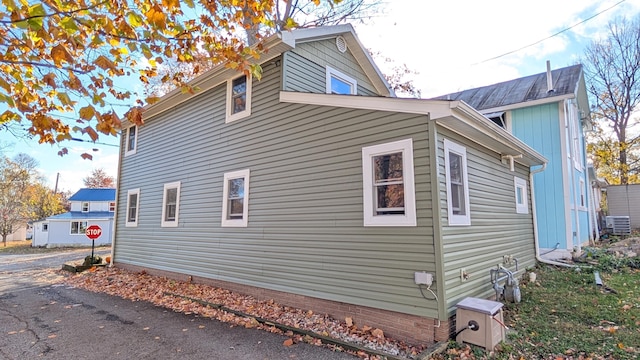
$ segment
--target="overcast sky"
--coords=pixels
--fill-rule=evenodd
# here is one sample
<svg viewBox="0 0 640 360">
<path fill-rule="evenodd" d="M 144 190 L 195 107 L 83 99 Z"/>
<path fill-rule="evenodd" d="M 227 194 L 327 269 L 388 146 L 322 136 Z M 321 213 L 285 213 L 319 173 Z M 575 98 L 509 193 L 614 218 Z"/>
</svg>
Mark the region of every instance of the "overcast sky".
<svg viewBox="0 0 640 360">
<path fill-rule="evenodd" d="M 406 64 L 408 68 L 419 73 L 413 79 L 424 99 L 448 93 L 495 83 L 546 71 L 546 61 L 550 60 L 553 69 L 578 63 L 585 47 L 593 40 L 606 34 L 607 23 L 616 17 L 636 17 L 640 11 L 640 0 L 545 0 L 529 1 L 507 0 L 446 0 L 383 0 L 379 15 L 369 20 L 369 24 L 353 24 L 364 47 L 394 59 L 396 65 Z M 31 142 L 17 142 L 4 133 L 2 143 L 13 143 L 14 149 L 5 155 L 11 157 L 20 152 L 24 152 L 39 160 L 41 170 L 52 188 L 59 173 L 59 189 L 75 192 L 84 185 L 82 181 L 94 168 L 102 168 L 112 176 L 116 177 L 118 156 L 117 148 L 112 146 L 75 142 L 70 143 L 70 154 L 62 158 L 57 156 L 58 148 Z M 78 155 L 84 152 L 93 153 L 94 161 L 83 160 Z M 117 139 L 112 137 L 100 137 L 102 143 L 117 144 Z M 388 65 L 379 63 L 382 72 L 390 72 Z"/>
</svg>

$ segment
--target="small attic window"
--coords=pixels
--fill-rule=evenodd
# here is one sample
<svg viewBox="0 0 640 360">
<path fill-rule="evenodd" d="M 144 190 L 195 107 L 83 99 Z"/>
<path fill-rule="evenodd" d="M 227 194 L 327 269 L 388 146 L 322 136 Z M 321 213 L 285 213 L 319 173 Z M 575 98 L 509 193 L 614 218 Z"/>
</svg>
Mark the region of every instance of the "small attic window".
<svg viewBox="0 0 640 360">
<path fill-rule="evenodd" d="M 499 112 L 497 112 L 486 114 L 484 115 L 497 125 L 503 128 L 503 129 L 507 129 L 507 124 L 506 113 L 503 111 Z"/>
<path fill-rule="evenodd" d="M 331 94 L 338 94 L 357 95 L 357 80 L 328 66 L 326 68 L 326 93 Z"/>
<path fill-rule="evenodd" d="M 345 39 L 341 36 L 338 36 L 336 39 L 336 45 L 338 50 L 342 53 L 346 52 L 347 48 L 347 44 Z"/>
</svg>

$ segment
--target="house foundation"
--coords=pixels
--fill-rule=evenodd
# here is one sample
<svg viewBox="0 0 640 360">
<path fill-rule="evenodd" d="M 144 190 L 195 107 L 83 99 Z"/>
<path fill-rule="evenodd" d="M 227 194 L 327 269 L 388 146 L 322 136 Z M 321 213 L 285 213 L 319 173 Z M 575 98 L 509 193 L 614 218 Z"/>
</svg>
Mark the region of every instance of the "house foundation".
<svg viewBox="0 0 640 360">
<path fill-rule="evenodd" d="M 240 284 L 174 272 L 147 268 L 128 264 L 118 263 L 114 266 L 130 271 L 137 272 L 144 271 L 150 275 L 161 276 L 181 281 L 189 281 L 225 289 L 254 297 L 260 300 L 273 300 L 282 305 L 313 311 L 317 313 L 325 313 L 336 319 L 344 319 L 349 316 L 355 325 L 361 328 L 365 325 L 382 329 L 386 336 L 412 344 L 420 344 L 427 345 L 448 340 L 452 329 L 453 318 L 446 321 L 440 321 L 436 319 L 363 306 L 322 299 L 252 286 Z"/>
</svg>

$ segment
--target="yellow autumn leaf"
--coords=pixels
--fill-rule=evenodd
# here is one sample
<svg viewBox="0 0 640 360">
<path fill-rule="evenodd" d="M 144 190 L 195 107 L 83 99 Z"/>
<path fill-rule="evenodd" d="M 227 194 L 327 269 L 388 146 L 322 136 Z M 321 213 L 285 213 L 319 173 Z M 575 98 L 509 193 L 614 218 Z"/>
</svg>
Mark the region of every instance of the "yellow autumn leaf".
<svg viewBox="0 0 640 360">
<path fill-rule="evenodd" d="M 59 66 L 60 65 L 64 62 L 73 62 L 73 57 L 72 57 L 64 46 L 60 44 L 58 44 L 58 45 L 52 48 L 50 54 L 51 57 L 55 64 Z"/>
<path fill-rule="evenodd" d="M 104 70 L 115 70 L 116 68 L 115 64 L 109 59 L 102 55 L 100 56 L 94 60 L 94 64 L 103 69 Z"/>
<path fill-rule="evenodd" d="M 11 92 L 11 85 L 7 82 L 1 77 L 0 78 L 0 88 L 4 89 L 7 92 Z"/>
<path fill-rule="evenodd" d="M 95 114 L 95 109 L 93 106 L 89 105 L 80 109 L 79 112 L 80 118 L 84 120 L 89 120 L 93 118 Z"/>
<path fill-rule="evenodd" d="M 69 105 L 73 105 L 74 103 L 70 98 L 67 93 L 63 92 L 60 92 L 56 94 L 56 95 L 59 101 L 65 106 Z"/>
<path fill-rule="evenodd" d="M 162 8 L 156 5 L 156 6 L 152 7 L 145 15 L 149 22 L 157 28 L 161 28 L 162 29 L 166 27 L 166 16 L 162 10 Z"/>
</svg>

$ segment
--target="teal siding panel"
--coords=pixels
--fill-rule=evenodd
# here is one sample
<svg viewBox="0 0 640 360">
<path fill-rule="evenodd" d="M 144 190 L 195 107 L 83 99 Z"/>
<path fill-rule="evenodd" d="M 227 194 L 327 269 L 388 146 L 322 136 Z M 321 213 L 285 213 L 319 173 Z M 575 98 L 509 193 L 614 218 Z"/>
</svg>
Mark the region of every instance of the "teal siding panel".
<svg viewBox="0 0 640 360">
<path fill-rule="evenodd" d="M 139 130 L 137 154 L 122 158 L 115 253 L 115 262 L 123 263 L 228 281 L 348 303 L 424 316 L 437 316 L 437 302 L 425 300 L 414 283 L 414 271 L 436 272 L 435 266 L 427 123 L 426 116 L 278 103 L 282 67 L 272 63 L 265 66 L 262 79 L 253 83 L 252 115 L 228 124 L 224 122 L 225 84 L 197 96 L 188 102 L 147 121 Z M 408 138 L 413 138 L 418 227 L 363 227 L 361 147 Z M 223 173 L 250 168 L 248 228 L 221 227 Z M 181 180 L 179 226 L 174 228 L 160 227 L 163 184 Z M 124 227 L 127 190 L 140 188 L 140 213 L 138 227 Z"/>
<path fill-rule="evenodd" d="M 513 134 L 548 159 L 547 169 L 534 175 L 537 217 L 538 223 L 539 244 L 541 248 L 553 248 L 558 243 L 565 244 L 567 226 L 564 207 L 565 201 L 563 187 L 562 154 L 560 132 L 558 103 L 525 108 L 512 111 L 512 130 Z"/>
<path fill-rule="evenodd" d="M 500 155 L 445 129 L 439 128 L 438 135 L 438 174 L 440 194 L 440 216 L 442 220 L 442 235 L 444 272 L 446 299 L 445 308 L 450 316 L 455 310 L 455 304 L 467 296 L 473 296 L 486 298 L 495 294 L 490 282 L 490 271 L 503 261 L 503 256 L 510 255 L 518 259 L 520 269 L 531 267 L 535 265 L 535 250 L 530 196 L 528 192 L 529 214 L 516 214 L 514 176 L 526 180 L 530 191 L 529 171 L 527 167 L 517 164 L 514 172 L 510 171 L 508 163 L 501 161 Z M 444 137 L 466 148 L 471 222 L 470 226 L 448 226 L 447 195 L 443 141 Z M 468 280 L 462 281 L 460 275 L 462 268 L 471 276 Z M 504 265 L 511 269 L 516 269 L 513 265 Z"/>
</svg>

